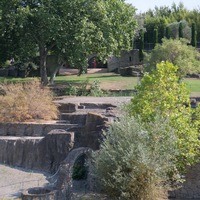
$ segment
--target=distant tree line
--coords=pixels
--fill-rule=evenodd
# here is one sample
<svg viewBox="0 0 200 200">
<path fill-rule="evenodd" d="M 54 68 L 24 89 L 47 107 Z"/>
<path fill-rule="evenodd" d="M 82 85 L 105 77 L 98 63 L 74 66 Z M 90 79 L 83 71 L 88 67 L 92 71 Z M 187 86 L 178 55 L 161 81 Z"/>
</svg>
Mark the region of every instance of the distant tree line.
<svg viewBox="0 0 200 200">
<path fill-rule="evenodd" d="M 172 38 L 172 39 L 179 38 L 184 38 L 188 40 L 188 43 L 195 47 L 197 46 L 197 41 L 200 41 L 200 8 L 189 10 L 185 7 L 183 3 L 178 4 L 177 6 L 174 2 L 171 7 L 166 6 L 158 7 L 157 6 L 153 9 L 149 9 L 147 12 L 138 14 L 137 19 L 140 25 L 140 31 L 144 32 L 144 43 L 152 43 L 152 47 L 154 47 L 156 43 L 162 43 L 162 40 L 165 36 L 167 39 Z M 138 44 L 141 37 L 137 37 L 137 33 L 134 41 Z"/>
</svg>

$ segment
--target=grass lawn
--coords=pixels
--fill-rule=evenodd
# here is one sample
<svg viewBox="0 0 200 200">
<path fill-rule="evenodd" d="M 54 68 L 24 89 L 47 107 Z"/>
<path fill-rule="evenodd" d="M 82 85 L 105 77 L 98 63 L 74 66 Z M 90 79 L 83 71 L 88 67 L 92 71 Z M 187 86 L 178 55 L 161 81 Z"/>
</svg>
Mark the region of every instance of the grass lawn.
<svg viewBox="0 0 200 200">
<path fill-rule="evenodd" d="M 200 97 L 200 79 L 196 79 L 192 78 L 194 79 L 187 78 L 189 79 L 185 79 L 184 82 L 186 83 L 187 87 L 190 91 L 191 92 L 191 96 L 196 96 Z"/>
<path fill-rule="evenodd" d="M 126 89 L 134 89 L 135 85 L 139 82 L 139 78 L 131 77 L 123 77 L 117 74 L 113 73 L 97 73 L 95 74 L 84 74 L 80 76 L 75 75 L 65 76 L 59 76 L 55 78 L 55 83 L 58 84 L 64 84 L 62 85 L 69 84 L 77 84 L 88 80 L 90 84 L 91 83 L 96 80 L 100 81 L 101 89 L 107 89 L 105 90 L 113 89 L 117 89 L 121 90 Z"/>
<path fill-rule="evenodd" d="M 80 76 L 74 75 L 57 76 L 55 79 L 55 84 L 61 85 L 76 84 L 80 84 L 88 80 L 90 84 L 91 83 L 97 79 L 100 83 L 102 89 L 111 90 L 119 90 L 134 89 L 134 88 L 140 80 L 139 78 L 135 77 L 123 77 L 118 74 L 112 73 L 96 73 L 94 74 L 84 74 Z M 200 79 L 190 79 L 188 78 L 183 81 L 185 82 L 187 87 L 190 91 L 191 92 L 191 96 L 199 96 L 200 98 Z M 0 77 L 0 82 L 10 82 L 27 81 L 32 79 L 34 78 L 6 78 Z"/>
</svg>

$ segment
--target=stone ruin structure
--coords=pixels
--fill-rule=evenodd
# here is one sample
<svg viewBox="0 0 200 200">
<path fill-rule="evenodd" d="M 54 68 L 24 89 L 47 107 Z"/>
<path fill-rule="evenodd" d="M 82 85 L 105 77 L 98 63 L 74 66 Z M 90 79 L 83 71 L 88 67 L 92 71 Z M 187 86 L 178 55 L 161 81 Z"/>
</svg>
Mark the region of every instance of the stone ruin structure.
<svg viewBox="0 0 200 200">
<path fill-rule="evenodd" d="M 118 117 L 119 113 L 119 105 L 127 102 L 131 99 L 128 97 L 94 98 L 75 97 L 77 98 L 67 98 L 55 100 L 55 103 L 59 105 L 60 115 L 60 120 L 48 122 L 18 123 L 0 123 L 0 163 L 15 166 L 22 167 L 28 169 L 36 169 L 45 171 L 55 175 L 49 178 L 50 186 L 43 188 L 31 188 L 22 194 L 22 199 L 25 200 L 41 199 L 58 200 L 73 199 L 73 182 L 72 174 L 73 168 L 78 159 L 84 156 L 89 164 L 91 152 L 99 149 L 101 139 L 102 131 L 106 129 L 112 121 Z M 188 173 L 186 175 L 186 181 L 180 189 L 169 192 L 169 197 L 174 199 L 191 198 L 195 199 L 200 198 L 200 164 L 198 164 L 188 169 Z M 86 186 L 88 191 L 94 190 L 94 178 L 92 174 L 88 172 L 86 182 Z"/>
</svg>

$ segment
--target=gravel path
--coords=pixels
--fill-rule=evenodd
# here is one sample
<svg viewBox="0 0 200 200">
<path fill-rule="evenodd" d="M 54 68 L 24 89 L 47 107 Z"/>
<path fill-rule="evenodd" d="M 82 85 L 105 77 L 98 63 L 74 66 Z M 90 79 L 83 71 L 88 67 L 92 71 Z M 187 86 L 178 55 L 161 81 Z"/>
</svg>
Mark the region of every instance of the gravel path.
<svg viewBox="0 0 200 200">
<path fill-rule="evenodd" d="M 48 184 L 48 182 L 45 178 L 51 175 L 40 171 L 32 170 L 27 170 L 20 168 L 15 167 L 15 168 L 0 164 L 0 200 L 9 200 L 16 199 L 21 196 L 22 191 L 32 187 L 41 187 L 46 185 L 44 184 Z"/>
<path fill-rule="evenodd" d="M 85 97 L 83 96 L 79 97 L 75 97 L 65 96 L 67 97 L 62 97 L 59 99 L 55 100 L 56 103 L 77 103 L 75 104 L 84 103 L 88 103 L 105 104 L 110 104 L 118 106 L 125 103 L 129 103 L 132 97 Z"/>
</svg>

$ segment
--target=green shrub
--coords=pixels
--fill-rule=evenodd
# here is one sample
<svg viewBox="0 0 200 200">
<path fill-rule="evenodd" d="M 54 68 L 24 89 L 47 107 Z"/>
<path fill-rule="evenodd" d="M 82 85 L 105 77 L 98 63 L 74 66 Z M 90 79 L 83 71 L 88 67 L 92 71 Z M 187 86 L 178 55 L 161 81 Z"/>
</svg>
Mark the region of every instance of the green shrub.
<svg viewBox="0 0 200 200">
<path fill-rule="evenodd" d="M 98 97 L 103 96 L 103 92 L 100 87 L 100 81 L 98 80 L 94 80 L 96 81 L 93 81 L 90 87 L 90 91 L 89 95 L 91 96 L 95 96 Z"/>
<path fill-rule="evenodd" d="M 146 72 L 150 72 L 155 69 L 157 64 L 163 61 L 168 61 L 178 66 L 177 75 L 181 78 L 183 78 L 188 74 L 200 73 L 200 53 L 194 47 L 190 46 L 187 45 L 188 41 L 183 39 L 179 40 L 175 39 L 169 39 L 169 40 L 165 38 L 165 39 L 162 40 L 162 44 L 157 44 L 155 48 L 152 50 L 150 54 L 145 54 L 144 65 L 144 69 Z"/>
<path fill-rule="evenodd" d="M 98 80 L 93 81 L 90 85 L 89 82 L 89 80 L 87 80 L 83 82 L 79 85 L 74 85 L 70 84 L 68 90 L 67 89 L 66 95 L 83 96 L 95 96 L 97 97 L 105 95 L 103 94 L 105 93 L 101 90 L 100 85 L 100 81 Z"/>
<path fill-rule="evenodd" d="M 177 181 L 180 180 L 179 174 L 175 173 L 176 165 L 175 167 L 174 158 L 177 153 L 175 130 L 169 125 L 169 121 L 161 118 L 163 117 L 157 117 L 154 123 L 149 122 L 145 124 L 140 119 L 136 119 L 132 117 L 121 117 L 119 121 L 114 122 L 105 134 L 105 138 L 101 145 L 100 150 L 93 155 L 95 164 L 96 174 L 105 192 L 111 197 L 123 200 L 154 200 L 158 199 L 165 194 L 165 189 L 169 187 L 171 176 L 169 172 L 173 171 L 174 176 L 173 179 Z"/>
<path fill-rule="evenodd" d="M 168 117 L 170 121 L 171 126 L 176 130 L 176 135 L 178 139 L 177 144 L 179 148 L 179 153 L 176 158 L 177 169 L 182 172 L 189 166 L 193 164 L 198 161 L 199 153 L 199 148 L 200 142 L 198 138 L 199 136 L 198 127 L 199 121 L 194 119 L 194 113 L 199 109 L 193 110 L 190 105 L 189 91 L 187 89 L 185 84 L 179 80 L 177 73 L 178 67 L 168 62 L 162 62 L 157 65 L 155 70 L 153 70 L 151 74 L 147 73 L 144 76 L 141 80 L 140 84 L 136 87 L 137 93 L 132 99 L 130 104 L 129 111 L 130 115 L 135 116 L 140 115 L 141 119 L 146 122 L 150 121 L 153 122 L 158 113 L 164 117 Z M 196 112 L 196 119 L 198 115 Z"/>
<path fill-rule="evenodd" d="M 20 83 L 0 84 L 0 90 L 2 95 L 0 95 L 0 122 L 10 122 L 23 121 L 39 119 L 48 120 L 52 119 L 56 119 L 58 114 L 58 110 L 56 106 L 53 102 L 53 96 L 48 87 L 42 87 L 39 81 L 29 81 L 31 82 Z"/>
</svg>

